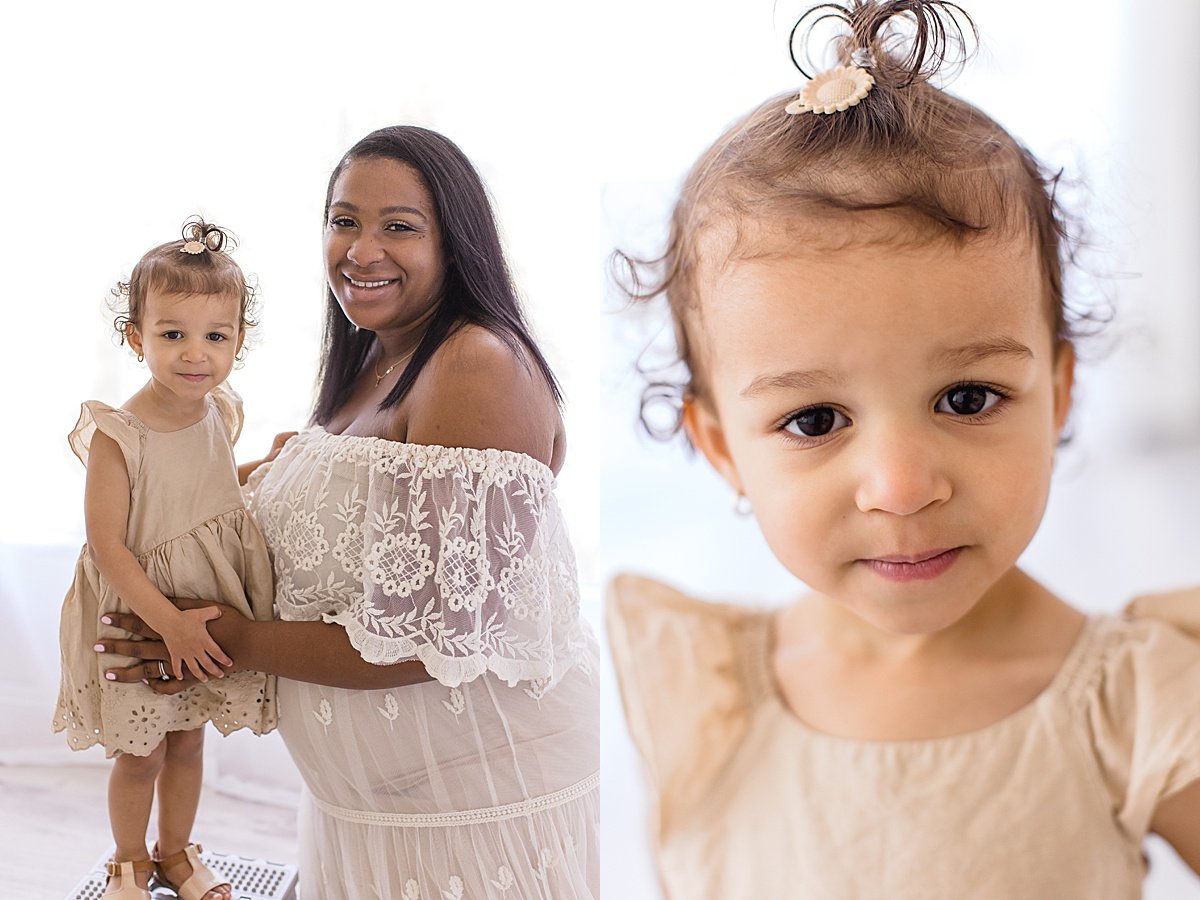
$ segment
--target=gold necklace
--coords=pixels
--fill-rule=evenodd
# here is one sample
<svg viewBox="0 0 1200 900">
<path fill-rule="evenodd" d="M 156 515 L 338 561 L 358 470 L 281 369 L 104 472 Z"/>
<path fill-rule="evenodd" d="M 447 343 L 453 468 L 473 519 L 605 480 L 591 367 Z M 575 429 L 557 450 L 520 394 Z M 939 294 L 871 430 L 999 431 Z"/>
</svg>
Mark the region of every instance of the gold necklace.
<svg viewBox="0 0 1200 900">
<path fill-rule="evenodd" d="M 416 348 L 415 348 L 398 359 L 381 373 L 376 362 L 374 367 L 375 377 L 375 387 L 378 387 L 382 380 L 404 362 L 412 356 Z"/>
</svg>

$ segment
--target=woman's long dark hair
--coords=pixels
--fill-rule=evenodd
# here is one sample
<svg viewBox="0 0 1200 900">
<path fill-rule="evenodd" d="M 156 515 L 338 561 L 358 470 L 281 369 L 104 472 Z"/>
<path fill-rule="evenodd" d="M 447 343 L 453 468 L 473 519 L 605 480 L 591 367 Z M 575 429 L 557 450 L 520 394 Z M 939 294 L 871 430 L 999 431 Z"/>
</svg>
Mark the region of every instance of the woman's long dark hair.
<svg viewBox="0 0 1200 900">
<path fill-rule="evenodd" d="M 438 348 L 468 322 L 483 327 L 506 342 L 522 360 L 531 359 L 545 379 L 557 402 L 562 402 L 559 385 L 528 329 L 501 245 L 490 201 L 479 174 L 460 149 L 443 135 L 417 126 L 392 126 L 372 132 L 350 148 L 332 172 L 325 201 L 324 218 L 326 226 L 335 183 L 350 162 L 361 158 L 386 158 L 406 165 L 418 172 L 431 194 L 440 229 L 446 266 L 443 293 L 426 330 L 397 383 L 380 404 L 380 409 L 392 408 L 404 398 Z M 312 421 L 324 426 L 347 399 L 376 339 L 372 332 L 357 329 L 348 321 L 327 284 L 326 289 L 326 315 L 316 401 Z"/>
</svg>

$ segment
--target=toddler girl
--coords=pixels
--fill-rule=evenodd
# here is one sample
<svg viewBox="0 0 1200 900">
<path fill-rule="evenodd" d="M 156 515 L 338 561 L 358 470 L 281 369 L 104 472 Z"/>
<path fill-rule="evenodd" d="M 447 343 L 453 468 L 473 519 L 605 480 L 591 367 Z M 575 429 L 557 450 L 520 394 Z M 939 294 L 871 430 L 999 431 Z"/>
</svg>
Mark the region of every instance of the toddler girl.
<svg viewBox="0 0 1200 900">
<path fill-rule="evenodd" d="M 773 553 L 812 593 L 777 612 L 701 603 L 649 579 L 621 576 L 612 584 L 608 626 L 632 737 L 645 758 L 657 805 L 654 826 L 661 882 L 672 900 L 683 898 L 1057 898 L 1138 898 L 1145 870 L 1141 844 L 1148 831 L 1162 836 L 1200 872 L 1200 602 L 1186 594 L 1143 601 L 1127 618 L 1085 617 L 1015 566 L 1043 515 L 1057 443 L 1070 403 L 1078 319 L 1064 303 L 1062 269 L 1067 250 L 1053 183 L 1029 152 L 983 112 L 927 83 L 970 23 L 956 6 L 925 0 L 851 0 L 844 8 L 825 3 L 797 26 L 836 14 L 848 27 L 835 46 L 841 66 L 815 76 L 800 93 L 770 99 L 729 129 L 693 166 L 674 211 L 661 280 L 641 295 L 666 294 L 687 376 L 680 417 L 688 436 L 752 511 Z"/>
<path fill-rule="evenodd" d="M 209 637 L 204 623 L 219 613 L 214 609 L 179 611 L 168 598 L 197 598 L 227 603 L 260 620 L 272 615 L 272 572 L 266 546 L 244 507 L 232 450 L 242 425 L 241 399 L 224 384 L 244 343 L 253 291 L 228 253 L 232 237 L 217 226 L 194 219 L 185 224 L 183 238 L 151 249 L 114 293 L 124 310 L 115 323 L 121 337 L 149 367 L 150 380 L 119 409 L 94 401 L 85 402 L 69 443 L 87 468 L 85 511 L 87 539 L 63 608 L 61 624 L 62 680 L 53 729 L 66 730 L 73 750 L 101 743 L 114 761 L 109 783 L 109 814 L 116 847 L 105 897 L 146 900 L 149 874 L 187 900 L 230 898 L 230 886 L 201 862 L 190 836 L 201 789 L 203 726 L 210 720 L 225 734 L 244 727 L 259 735 L 275 728 L 274 677 L 247 671 L 224 677 L 222 667 L 232 662 Z M 135 612 L 162 636 L 171 654 L 170 669 L 160 663 L 158 675 L 166 681 L 189 672 L 203 682 L 173 696 L 160 696 L 143 684 L 117 684 L 99 677 L 104 669 L 121 663 L 120 658 L 94 652 L 97 639 L 129 636 L 105 624 L 107 612 Z M 155 790 L 159 799 L 158 840 L 152 859 L 147 857 L 146 832 Z"/>
</svg>

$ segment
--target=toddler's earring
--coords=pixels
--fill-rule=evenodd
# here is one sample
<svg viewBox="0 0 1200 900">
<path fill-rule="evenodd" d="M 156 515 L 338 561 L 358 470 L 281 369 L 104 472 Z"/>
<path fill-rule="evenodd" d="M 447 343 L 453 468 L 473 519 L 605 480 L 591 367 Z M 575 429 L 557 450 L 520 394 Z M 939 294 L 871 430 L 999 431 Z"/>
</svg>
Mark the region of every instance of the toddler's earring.
<svg viewBox="0 0 1200 900">
<path fill-rule="evenodd" d="M 752 513 L 752 508 L 749 499 L 740 491 L 736 491 L 734 497 L 732 504 L 732 509 L 735 514 L 742 517 L 748 516 Z"/>
<path fill-rule="evenodd" d="M 144 361 L 144 357 L 143 353 L 139 352 L 136 356 L 137 361 L 140 363 Z"/>
</svg>

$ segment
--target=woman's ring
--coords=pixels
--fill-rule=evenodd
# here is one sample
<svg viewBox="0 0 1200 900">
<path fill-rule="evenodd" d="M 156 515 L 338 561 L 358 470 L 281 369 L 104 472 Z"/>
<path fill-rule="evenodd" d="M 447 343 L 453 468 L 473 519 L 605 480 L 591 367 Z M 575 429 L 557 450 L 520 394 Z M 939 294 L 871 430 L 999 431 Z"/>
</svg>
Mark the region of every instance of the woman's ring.
<svg viewBox="0 0 1200 900">
<path fill-rule="evenodd" d="M 160 681 L 171 681 L 172 676 L 166 672 L 162 659 L 157 662 Z"/>
</svg>

